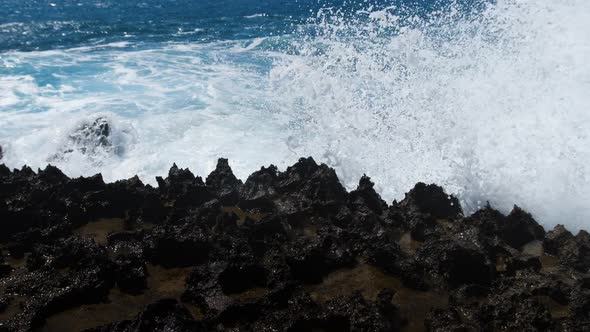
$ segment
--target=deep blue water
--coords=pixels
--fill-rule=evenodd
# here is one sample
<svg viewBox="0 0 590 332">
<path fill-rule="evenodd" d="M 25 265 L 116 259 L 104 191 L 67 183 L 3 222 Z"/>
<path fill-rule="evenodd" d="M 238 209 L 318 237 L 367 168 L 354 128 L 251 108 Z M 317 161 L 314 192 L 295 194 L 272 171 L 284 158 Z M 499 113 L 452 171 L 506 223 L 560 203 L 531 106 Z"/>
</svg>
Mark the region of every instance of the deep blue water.
<svg viewBox="0 0 590 332">
<path fill-rule="evenodd" d="M 188 0 L 170 1 L 116 1 L 112 0 L 98 1 L 71 1 L 65 0 L 37 1 L 5 0 L 0 2 L 0 24 L 4 24 L 0 30 L 0 50 L 40 50 L 123 40 L 144 41 L 204 41 L 246 38 L 284 32 L 290 29 L 291 23 L 299 23 L 308 10 L 318 5 L 305 1 L 246 1 L 242 0 L 222 1 L 192 1 Z"/>
<path fill-rule="evenodd" d="M 31 51 L 73 47 L 77 45 L 89 45 L 107 42 L 128 41 L 161 42 L 175 41 L 208 42 L 218 40 L 233 40 L 293 33 L 300 25 L 308 22 L 322 8 L 337 8 L 349 13 L 366 8 L 371 5 L 384 6 L 395 4 L 411 8 L 414 13 L 423 15 L 449 5 L 450 1 L 417 0 L 395 1 L 379 0 L 370 2 L 362 0 L 345 1 L 341 0 L 166 0 L 137 1 L 123 0 L 1 0 L 0 8 L 0 51 L 13 50 Z M 459 2 L 466 12 L 476 9 L 475 3 L 481 4 L 486 2 L 475 0 L 464 0 Z"/>
</svg>

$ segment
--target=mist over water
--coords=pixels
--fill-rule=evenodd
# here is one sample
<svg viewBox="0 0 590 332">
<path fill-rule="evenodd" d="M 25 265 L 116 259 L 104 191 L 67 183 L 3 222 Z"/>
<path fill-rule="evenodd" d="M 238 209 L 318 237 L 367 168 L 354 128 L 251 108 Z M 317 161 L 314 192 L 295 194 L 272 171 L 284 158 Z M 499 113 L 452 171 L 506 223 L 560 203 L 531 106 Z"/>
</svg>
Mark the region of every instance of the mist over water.
<svg viewBox="0 0 590 332">
<path fill-rule="evenodd" d="M 212 25 L 212 21 L 185 20 L 178 24 L 159 25 L 125 36 L 122 31 L 103 37 L 81 38 L 87 23 L 80 23 L 69 40 L 68 30 L 58 30 L 65 38 L 19 47 L 18 35 L 32 27 L 22 22 L 1 23 L 0 31 L 8 31 L 0 55 L 0 143 L 5 151 L 5 162 L 11 167 L 43 167 L 50 161 L 72 176 L 100 173 L 109 181 L 139 175 L 145 182 L 154 183 L 154 176 L 165 174 L 173 162 L 204 176 L 214 168 L 217 157 L 228 157 L 236 174 L 243 179 L 258 167 L 272 163 L 284 168 L 307 154 L 333 167 L 348 188 L 354 188 L 363 172 L 372 177 L 385 200 L 400 199 L 418 181 L 438 183 L 459 196 L 467 214 L 488 202 L 507 213 L 515 203 L 531 212 L 547 228 L 561 222 L 574 230 L 590 225 L 590 64 L 590 1 L 500 0 L 493 3 L 386 3 L 297 3 L 298 12 L 292 15 L 269 6 L 218 15 L 230 24 Z M 100 116 L 110 120 L 114 148 L 96 149 L 90 154 L 76 150 L 61 159 L 50 159 L 65 147 L 73 130 Z M 101 26 L 117 26 L 104 21 Z"/>
</svg>

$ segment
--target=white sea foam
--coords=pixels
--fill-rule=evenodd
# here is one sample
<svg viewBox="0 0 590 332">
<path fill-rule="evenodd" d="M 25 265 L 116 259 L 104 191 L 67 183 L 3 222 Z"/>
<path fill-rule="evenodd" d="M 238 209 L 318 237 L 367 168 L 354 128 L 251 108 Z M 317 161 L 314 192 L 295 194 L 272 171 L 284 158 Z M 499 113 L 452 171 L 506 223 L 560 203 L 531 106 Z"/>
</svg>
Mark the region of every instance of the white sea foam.
<svg viewBox="0 0 590 332">
<path fill-rule="evenodd" d="M 237 52 L 246 51 L 250 51 L 255 49 L 259 47 L 267 38 L 268 37 L 259 37 L 247 42 L 247 44 L 243 46 L 241 45 L 237 45 L 232 48 L 233 50 Z"/>
<path fill-rule="evenodd" d="M 300 43 L 301 56 L 287 59 L 273 69 L 271 75 L 279 99 L 285 103 L 282 108 L 298 112 L 300 120 L 294 122 L 293 149 L 302 155 L 313 154 L 334 165 L 350 188 L 363 171 L 373 176 L 386 198 L 397 198 L 417 181 L 437 182 L 460 196 L 467 211 L 471 212 L 487 200 L 507 213 L 514 203 L 528 209 L 547 226 L 562 222 L 573 228 L 588 227 L 590 218 L 590 136 L 590 65 L 587 60 L 590 56 L 590 3 L 582 0 L 554 1 L 535 0 L 523 1 L 501 0 L 474 17 L 466 17 L 452 7 L 426 19 L 408 16 L 405 25 L 393 11 L 379 10 L 367 13 L 368 20 L 342 18 L 338 14 L 324 13 L 319 17 L 320 35 Z M 399 34 L 391 39 L 389 29 L 397 29 Z"/>
<path fill-rule="evenodd" d="M 307 154 L 336 168 L 341 179 L 352 189 L 363 172 L 372 177 L 386 200 L 398 199 L 418 181 L 437 182 L 461 197 L 468 213 L 487 200 L 506 213 L 515 203 L 529 210 L 547 227 L 561 222 L 573 229 L 588 228 L 590 217 L 590 73 L 590 28 L 590 3 L 584 0 L 500 0 L 476 15 L 468 16 L 450 7 L 422 20 L 395 8 L 369 8 L 351 17 L 329 9 L 319 12 L 317 20 L 304 27 L 317 29 L 316 34 L 294 36 L 291 43 L 297 54 L 266 51 L 262 39 L 204 44 L 163 44 L 148 50 L 128 49 L 129 43 L 104 47 L 36 52 L 10 52 L 2 54 L 0 81 L 0 139 L 8 166 L 44 167 L 48 159 L 63 147 L 66 136 L 82 122 L 104 115 L 110 119 L 115 137 L 126 147 L 123 154 L 101 155 L 101 163 L 80 153 L 55 163 L 72 176 L 100 172 L 110 181 L 138 174 L 146 182 L 154 183 L 154 175 L 164 175 L 173 162 L 204 176 L 214 168 L 217 157 L 228 157 L 238 176 L 244 178 L 259 167 L 272 162 L 283 168 Z M 41 70 L 50 77 L 49 83 L 39 79 Z"/>
<path fill-rule="evenodd" d="M 166 174 L 173 161 L 200 174 L 206 174 L 213 169 L 218 157 L 229 157 L 239 176 L 244 177 L 262 165 L 272 162 L 285 166 L 297 158 L 281 160 L 290 153 L 280 132 L 281 122 L 267 115 L 264 107 L 267 91 L 266 73 L 249 67 L 248 60 L 237 59 L 238 65 L 228 58 L 239 55 L 225 43 L 204 45 L 171 44 L 159 49 L 132 52 L 97 48 L 94 53 L 81 48 L 67 50 L 34 52 L 14 52 L 7 55 L 16 63 L 45 68 L 61 65 L 74 68 L 73 72 L 65 74 L 59 69 L 52 75 L 61 82 L 54 87 L 39 87 L 32 76 L 0 76 L 0 85 L 4 102 L 0 107 L 0 143 L 5 149 L 6 163 L 13 168 L 25 164 L 42 168 L 50 160 L 71 176 L 102 172 L 106 180 L 111 181 L 139 174 L 145 182 L 154 183 L 154 176 Z M 67 145 L 67 136 L 78 127 L 81 121 L 91 121 L 100 116 L 109 118 L 114 134 L 123 138 L 123 144 L 129 145 L 122 155 L 99 156 L 101 162 L 75 151 L 63 160 L 51 159 Z"/>
<path fill-rule="evenodd" d="M 251 18 L 265 17 L 268 15 L 264 13 L 258 13 L 256 14 L 255 14 L 244 16 L 244 18 L 253 19 Z"/>
</svg>

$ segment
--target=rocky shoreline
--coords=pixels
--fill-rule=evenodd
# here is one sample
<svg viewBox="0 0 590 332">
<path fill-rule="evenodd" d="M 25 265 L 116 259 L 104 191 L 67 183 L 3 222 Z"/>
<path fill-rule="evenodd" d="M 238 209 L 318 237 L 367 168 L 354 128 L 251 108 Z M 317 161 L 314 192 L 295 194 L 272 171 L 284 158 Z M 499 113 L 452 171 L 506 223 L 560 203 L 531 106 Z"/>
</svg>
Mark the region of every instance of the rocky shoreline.
<svg viewBox="0 0 590 332">
<path fill-rule="evenodd" d="M 243 183 L 234 176 L 226 159 L 219 159 L 217 167 L 205 180 L 173 165 L 166 178 L 157 178 L 158 188 L 143 184 L 137 177 L 108 184 L 99 176 L 71 179 L 52 165 L 36 173 L 28 167 L 12 171 L 0 164 L 0 331 L 467 331 L 512 331 L 517 330 L 590 331 L 590 236 L 585 230 L 574 235 L 561 226 L 547 232 L 527 213 L 517 207 L 506 217 L 489 206 L 470 216 L 464 216 L 458 200 L 435 185 L 417 184 L 401 202 L 385 203 L 374 190 L 369 177 L 361 177 L 357 190 L 346 192 L 332 169 L 307 157 L 281 173 L 274 166 L 260 168 Z"/>
</svg>

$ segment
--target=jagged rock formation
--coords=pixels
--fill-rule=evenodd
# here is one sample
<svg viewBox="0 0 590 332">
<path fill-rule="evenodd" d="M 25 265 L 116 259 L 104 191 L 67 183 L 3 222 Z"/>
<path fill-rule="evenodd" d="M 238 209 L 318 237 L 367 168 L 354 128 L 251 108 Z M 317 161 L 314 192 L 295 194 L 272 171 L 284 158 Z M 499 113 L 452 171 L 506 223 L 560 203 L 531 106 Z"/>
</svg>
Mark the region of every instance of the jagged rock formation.
<svg viewBox="0 0 590 332">
<path fill-rule="evenodd" d="M 205 181 L 174 165 L 166 178 L 157 178 L 158 189 L 144 184 L 137 178 L 105 184 L 100 175 L 72 180 L 52 165 L 36 173 L 27 167 L 12 171 L 0 164 L 0 331 L 224 331 L 491 331 L 536 330 L 581 331 L 590 329 L 590 236 L 585 230 L 574 236 L 560 225 L 548 233 L 527 213 L 516 206 L 507 217 L 489 206 L 470 216 L 464 216 L 457 199 L 435 185 L 417 184 L 400 203 L 386 204 L 375 191 L 369 177 L 362 177 L 356 190 L 348 193 L 341 185 L 334 170 L 307 157 L 281 173 L 273 165 L 255 172 L 243 183 L 234 176 L 227 160 L 223 159 Z"/>
<path fill-rule="evenodd" d="M 112 126 L 107 118 L 103 117 L 99 117 L 91 121 L 82 123 L 69 134 L 63 144 L 63 147 L 55 154 L 48 159 L 49 162 L 66 160 L 75 152 L 85 156 L 93 160 L 97 163 L 101 163 L 103 157 L 111 155 L 118 155 L 122 154 L 125 147 L 114 142 Z"/>
</svg>

